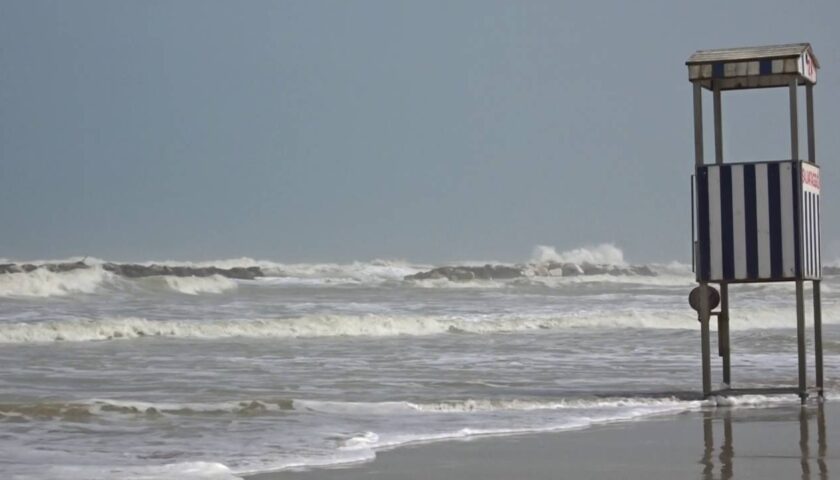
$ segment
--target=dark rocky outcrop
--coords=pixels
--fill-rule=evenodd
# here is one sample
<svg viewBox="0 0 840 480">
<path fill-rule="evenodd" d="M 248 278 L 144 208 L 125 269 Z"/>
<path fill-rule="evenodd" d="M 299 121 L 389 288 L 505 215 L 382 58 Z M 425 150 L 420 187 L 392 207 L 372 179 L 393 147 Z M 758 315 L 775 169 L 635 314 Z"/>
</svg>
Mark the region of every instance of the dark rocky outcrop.
<svg viewBox="0 0 840 480">
<path fill-rule="evenodd" d="M 0 274 L 7 273 L 26 273 L 42 268 L 52 272 L 62 272 L 74 270 L 82 268 L 88 268 L 90 266 L 81 261 L 76 262 L 55 263 L 39 264 L 0 264 Z"/>
<path fill-rule="evenodd" d="M 259 267 L 235 267 L 228 269 L 213 267 L 178 266 L 156 265 L 123 264 L 115 263 L 105 263 L 100 266 L 105 270 L 118 275 L 130 278 L 138 278 L 164 275 L 182 277 L 208 277 L 214 275 L 220 275 L 228 278 L 239 279 L 253 279 L 264 275 Z M 91 268 L 92 266 L 80 261 L 75 262 L 36 264 L 0 264 L 0 274 L 30 272 L 40 268 L 53 272 L 64 272 L 79 269 Z"/>
<path fill-rule="evenodd" d="M 482 266 L 450 266 L 438 267 L 426 272 L 421 272 L 404 277 L 407 280 L 446 279 L 456 281 L 485 280 L 502 280 L 519 278 L 525 276 L 524 267 L 514 267 L 490 264 Z"/>
<path fill-rule="evenodd" d="M 452 281 L 491 280 L 507 280 L 526 277 L 533 277 L 556 276 L 569 277 L 585 275 L 616 275 L 656 276 L 656 272 L 647 266 L 627 266 L 605 265 L 586 263 L 579 264 L 569 263 L 549 263 L 544 265 L 506 266 L 502 265 L 466 266 L 447 266 L 434 268 L 428 271 L 406 276 L 406 280 L 445 279 Z"/>
<path fill-rule="evenodd" d="M 214 275 L 219 275 L 230 278 L 239 279 L 253 279 L 264 275 L 259 267 L 235 267 L 228 269 L 224 269 L 216 267 L 172 266 L 162 265 L 147 265 L 106 263 L 102 265 L 103 269 L 119 275 L 131 278 L 139 278 L 153 276 L 164 275 L 182 277 L 192 276 L 201 277 L 206 277 Z"/>
</svg>

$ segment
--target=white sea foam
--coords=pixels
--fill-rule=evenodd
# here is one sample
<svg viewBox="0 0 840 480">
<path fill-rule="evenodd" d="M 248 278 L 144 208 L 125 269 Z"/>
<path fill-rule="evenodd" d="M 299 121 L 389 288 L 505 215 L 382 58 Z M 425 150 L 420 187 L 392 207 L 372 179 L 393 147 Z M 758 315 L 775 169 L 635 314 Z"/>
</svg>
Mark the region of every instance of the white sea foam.
<svg viewBox="0 0 840 480">
<path fill-rule="evenodd" d="M 0 297 L 42 297 L 63 296 L 80 293 L 87 294 L 95 292 L 105 283 L 114 280 L 115 276 L 99 267 L 60 272 L 51 272 L 44 268 L 38 268 L 29 272 L 24 272 L 0 274 Z"/>
<path fill-rule="evenodd" d="M 503 436 L 583 429 L 594 425 L 635 420 L 647 417 L 692 410 L 700 407 L 696 402 L 679 402 L 669 405 L 662 405 L 615 411 L 600 415 L 596 414 L 564 417 L 557 421 L 544 423 L 538 425 L 504 428 L 483 428 L 467 427 L 449 431 L 422 433 L 388 434 L 380 434 L 368 431 L 345 440 L 341 448 L 345 450 L 384 450 L 413 444 L 479 437 L 496 436 Z"/>
<path fill-rule="evenodd" d="M 612 244 L 601 244 L 599 245 L 574 249 L 558 253 L 554 247 L 541 245 L 535 247 L 532 257 L 532 263 L 543 264 L 551 262 L 558 263 L 568 263 L 581 264 L 585 263 L 622 266 L 626 265 L 622 250 Z"/>
<path fill-rule="evenodd" d="M 90 267 L 60 272 L 52 272 L 44 268 L 38 268 L 28 272 L 0 274 L 0 297 L 38 297 L 42 298 L 73 295 L 98 293 L 110 287 L 130 287 L 131 282 L 140 282 L 140 285 L 154 283 L 161 279 L 166 288 L 183 294 L 194 295 L 206 293 L 220 293 L 236 289 L 237 285 L 236 281 L 219 275 L 204 277 L 177 277 L 173 276 L 151 277 L 129 280 L 107 271 L 97 264 Z"/>
<path fill-rule="evenodd" d="M 185 277 L 165 276 L 164 278 L 167 285 L 172 289 L 183 294 L 196 295 L 203 293 L 220 293 L 237 289 L 237 284 L 235 281 L 220 275 L 214 275 L 206 277 L 201 277 L 191 276 Z"/>
<path fill-rule="evenodd" d="M 436 410 L 436 405 L 431 405 L 433 412 L 475 412 L 471 409 L 475 404 L 487 409 L 481 411 L 554 409 L 559 408 L 577 409 L 575 414 L 558 416 L 553 420 L 541 421 L 527 425 L 509 427 L 483 428 L 466 427 L 455 430 L 420 433 L 393 433 L 389 434 L 366 431 L 345 440 L 340 449 L 348 451 L 369 451 L 374 452 L 412 444 L 486 436 L 502 436 L 583 429 L 596 425 L 633 421 L 656 416 L 695 411 L 723 406 L 735 408 L 750 408 L 785 404 L 798 403 L 800 399 L 790 396 L 773 396 L 752 395 L 743 397 L 685 401 L 674 398 L 625 398 L 546 402 L 518 401 L 500 402 L 484 400 L 463 402 L 448 402 L 437 405 L 448 405 L 445 409 Z"/>
<path fill-rule="evenodd" d="M 201 261 L 143 261 L 135 263 L 148 266 L 156 265 L 199 268 L 214 267 L 222 269 L 258 267 L 263 274 L 264 284 L 317 286 L 343 284 L 376 285 L 401 282 L 406 276 L 430 270 L 432 265 L 412 263 L 400 260 L 375 260 L 367 262 L 335 263 L 285 263 L 242 257 L 238 258 Z M 589 275 L 572 278 L 555 278 L 536 273 L 548 262 L 561 263 L 609 265 L 619 267 L 627 266 L 622 250 L 611 243 L 559 252 L 551 246 L 536 246 L 525 271 L 530 278 L 511 281 L 488 281 L 450 282 L 445 279 L 411 282 L 412 285 L 428 288 L 498 288 L 513 284 L 545 284 L 551 286 L 574 282 L 621 282 L 660 285 L 684 284 L 692 278 L 689 267 L 675 263 L 664 265 L 649 265 L 655 272 L 662 273 L 663 277 L 647 277 L 635 275 Z M 72 293 L 89 293 L 95 290 L 82 278 L 92 270 L 103 273 L 99 267 L 107 261 L 90 257 L 73 257 L 59 260 L 43 260 L 26 262 L 38 265 L 48 263 L 69 263 L 81 261 L 96 268 L 51 274 L 42 269 L 27 273 L 0 275 L 0 296 L 51 296 Z M 180 277 L 166 281 L 173 290 L 188 294 L 216 293 L 234 288 L 232 283 L 223 284 L 218 280 L 185 280 Z M 480 265 L 475 262 L 454 262 L 453 265 Z M 513 265 L 493 261 L 479 264 Z"/>
<path fill-rule="evenodd" d="M 135 400 L 113 399 L 94 399 L 69 402 L 13 403 L 0 403 L 0 417 L 39 419 L 52 418 L 77 419 L 93 416 L 126 415 L 189 415 L 210 414 L 215 415 L 226 414 L 245 415 L 245 416 L 283 412 L 303 407 L 296 407 L 292 399 L 275 398 L 265 399 L 201 403 L 197 402 L 150 402 Z"/>
<path fill-rule="evenodd" d="M 208 339 L 219 339 L 236 337 L 271 338 L 420 336 L 442 334 L 485 334 L 532 331 L 559 330 L 572 328 L 647 329 L 697 329 L 697 318 L 689 309 L 680 312 L 651 311 L 604 312 L 570 315 L 551 315 L 547 314 L 523 316 L 511 315 L 472 317 L 467 316 L 313 315 L 291 318 L 257 319 L 156 320 L 133 317 L 90 319 L 75 319 L 35 322 L 0 323 L 0 343 L 20 343 L 127 339 L 143 337 L 166 337 Z M 795 328 L 790 312 L 773 309 L 756 309 L 752 310 L 733 310 L 731 330 L 745 330 L 775 328 Z M 824 310 L 824 323 L 830 324 L 840 322 L 838 307 L 833 306 Z"/>
<path fill-rule="evenodd" d="M 49 418 L 76 419 L 94 416 L 147 415 L 179 416 L 184 415 L 236 415 L 249 416 L 281 413 L 294 411 L 339 414 L 343 416 L 384 416 L 422 414 L 426 415 L 473 414 L 500 412 L 525 412 L 545 410 L 586 410 L 592 412 L 614 409 L 660 408 L 714 406 L 753 406 L 782 401 L 753 395 L 750 399 L 742 398 L 734 399 L 714 398 L 703 402 L 681 400 L 675 397 L 655 398 L 637 397 L 530 399 L 469 399 L 422 403 L 405 401 L 359 402 L 275 398 L 204 403 L 194 402 L 149 402 L 136 400 L 94 399 L 65 403 L 48 402 L 42 403 L 0 404 L 0 418 L 43 419 Z"/>
<path fill-rule="evenodd" d="M 389 281 L 398 281 L 409 275 L 431 268 L 431 266 L 414 264 L 399 260 L 384 260 L 378 259 L 367 262 L 358 261 L 344 264 L 336 263 L 285 263 L 241 257 L 242 258 L 199 261 L 195 262 L 170 260 L 137 262 L 141 265 L 161 265 L 173 267 L 187 267 L 202 268 L 213 267 L 224 269 L 258 267 L 267 279 L 284 279 L 286 284 L 291 284 L 298 280 L 303 284 L 328 284 L 343 283 L 376 284 Z"/>
<path fill-rule="evenodd" d="M 132 288 L 132 286 L 155 285 L 162 282 L 168 289 L 188 295 L 214 294 L 235 290 L 238 285 L 236 281 L 220 275 L 201 277 L 154 276 L 135 279 L 125 278 L 104 270 L 98 263 L 90 267 L 61 272 L 51 272 L 41 267 L 29 272 L 0 274 L 0 297 L 50 297 L 97 293 L 108 291 L 107 287 Z M 315 264 L 309 265 L 283 266 L 283 276 L 261 277 L 252 284 L 266 286 L 308 286 L 312 287 L 336 285 L 376 286 L 385 283 L 400 283 L 405 276 L 423 270 L 416 267 L 379 266 L 367 264 L 340 265 Z M 621 275 L 592 275 L 573 277 L 532 276 L 508 280 L 451 281 L 444 278 L 412 281 L 405 285 L 429 289 L 495 289 L 517 286 L 536 285 L 561 288 L 565 285 L 585 283 L 613 283 L 661 286 L 685 286 L 693 284 L 694 280 L 690 275 L 676 273 L 677 269 L 670 267 L 664 274 L 656 276 Z"/>
<path fill-rule="evenodd" d="M 233 473 L 230 468 L 221 463 L 213 462 L 182 462 L 172 464 L 140 466 L 101 466 L 97 465 L 57 466 L 47 467 L 36 476 L 18 475 L 11 477 L 16 480 L 32 479 L 47 480 L 100 480 L 109 480 L 118 478 L 122 480 L 157 480 L 168 479 L 191 480 L 241 480 L 241 477 Z"/>
<path fill-rule="evenodd" d="M 743 395 L 729 397 L 715 396 L 711 397 L 704 401 L 703 405 L 707 407 L 731 407 L 735 408 L 740 407 L 744 408 L 763 407 L 778 405 L 782 405 L 800 402 L 799 398 L 791 395 Z"/>
<path fill-rule="evenodd" d="M 193 480 L 236 480 L 245 475 L 272 471 L 342 465 L 374 460 L 378 452 L 408 445 L 479 437 L 516 435 L 584 429 L 597 425 L 634 421 L 652 417 L 726 406 L 732 408 L 749 408 L 799 402 L 794 396 L 754 396 L 701 401 L 672 398 L 622 397 L 612 398 L 537 400 L 504 400 L 474 399 L 421 404 L 409 402 L 322 402 L 311 400 L 295 400 L 295 408 L 341 414 L 346 417 L 375 414 L 385 416 L 396 415 L 468 415 L 490 413 L 494 415 L 548 409 L 570 409 L 561 415 L 535 418 L 529 421 L 524 417 L 514 417 L 524 420 L 507 426 L 460 426 L 450 429 L 445 428 L 384 431 L 365 430 L 345 437 L 338 442 L 337 450 L 314 454 L 283 455 L 273 458 L 245 459 L 232 468 L 217 462 L 182 462 L 160 465 L 130 466 L 102 465 L 54 466 L 39 470 L 37 478 L 59 480 L 122 478 L 133 480 L 155 480 L 169 478 Z M 259 401 L 226 402 L 215 404 L 165 404 L 130 401 L 90 400 L 87 405 L 109 405 L 118 409 L 134 409 L 153 408 L 160 411 L 184 412 L 188 409 L 211 412 L 232 408 L 231 413 L 240 413 L 233 405 L 253 404 Z M 20 475 L 12 478 L 28 479 L 36 477 Z"/>
<path fill-rule="evenodd" d="M 547 399 L 468 399 L 424 403 L 403 401 L 381 402 L 348 402 L 305 400 L 297 400 L 293 402 L 295 409 L 337 414 L 393 415 L 415 412 L 434 414 L 457 414 L 491 412 L 522 412 L 544 410 L 560 410 L 583 409 L 589 410 L 646 408 L 697 407 L 712 404 L 707 402 L 681 400 L 675 397 L 656 398 L 638 397 L 615 397 L 613 398 L 569 398 Z"/>
</svg>

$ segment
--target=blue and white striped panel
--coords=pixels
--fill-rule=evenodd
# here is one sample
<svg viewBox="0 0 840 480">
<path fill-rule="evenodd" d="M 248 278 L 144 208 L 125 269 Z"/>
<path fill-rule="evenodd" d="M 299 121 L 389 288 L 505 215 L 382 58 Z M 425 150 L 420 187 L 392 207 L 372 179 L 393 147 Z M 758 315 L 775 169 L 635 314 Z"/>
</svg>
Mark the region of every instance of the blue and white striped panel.
<svg viewBox="0 0 840 480">
<path fill-rule="evenodd" d="M 820 174 L 818 166 L 804 162 L 801 166 L 802 192 L 802 222 L 804 277 L 810 279 L 821 279 L 820 238 L 820 223 L 819 219 L 820 199 Z"/>
<path fill-rule="evenodd" d="M 804 278 L 819 278 L 819 210 L 818 187 L 815 195 L 800 183 L 801 162 L 789 162 L 707 165 L 697 169 L 697 175 L 698 279 L 702 281 L 771 281 Z M 817 168 L 808 163 L 807 168 Z"/>
</svg>

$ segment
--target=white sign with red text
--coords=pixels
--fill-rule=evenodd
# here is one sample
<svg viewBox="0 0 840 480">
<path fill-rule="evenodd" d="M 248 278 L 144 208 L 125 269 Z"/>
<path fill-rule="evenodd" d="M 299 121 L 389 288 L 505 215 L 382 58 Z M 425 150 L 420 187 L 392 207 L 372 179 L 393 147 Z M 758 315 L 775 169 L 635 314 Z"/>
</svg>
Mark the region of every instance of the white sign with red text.
<svg viewBox="0 0 840 480">
<path fill-rule="evenodd" d="M 816 165 L 804 162 L 801 165 L 801 176 L 803 191 L 816 194 L 820 194 L 820 170 Z"/>
<path fill-rule="evenodd" d="M 816 73 L 817 69 L 811 56 L 807 50 L 802 55 L 800 59 L 800 73 L 805 77 L 812 83 L 816 83 Z"/>
</svg>

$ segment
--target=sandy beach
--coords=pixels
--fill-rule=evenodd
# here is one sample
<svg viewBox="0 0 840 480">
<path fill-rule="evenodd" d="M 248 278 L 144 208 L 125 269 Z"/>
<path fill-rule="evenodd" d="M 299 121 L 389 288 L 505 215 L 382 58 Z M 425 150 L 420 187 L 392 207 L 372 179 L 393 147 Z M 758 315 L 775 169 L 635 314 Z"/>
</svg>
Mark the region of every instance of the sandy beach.
<svg viewBox="0 0 840 480">
<path fill-rule="evenodd" d="M 373 462 L 336 468 L 294 472 L 290 471 L 255 475 L 248 480 L 373 479 L 646 479 L 827 479 L 832 471 L 840 471 L 840 455 L 832 440 L 832 426 L 840 422 L 837 407 L 830 402 L 822 405 L 811 402 L 803 408 L 793 401 L 789 404 L 764 408 L 720 408 L 631 422 L 610 424 L 583 430 L 545 434 L 473 439 L 412 446 L 380 452 Z"/>
</svg>

